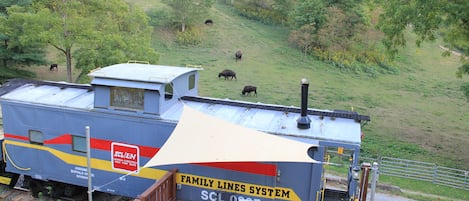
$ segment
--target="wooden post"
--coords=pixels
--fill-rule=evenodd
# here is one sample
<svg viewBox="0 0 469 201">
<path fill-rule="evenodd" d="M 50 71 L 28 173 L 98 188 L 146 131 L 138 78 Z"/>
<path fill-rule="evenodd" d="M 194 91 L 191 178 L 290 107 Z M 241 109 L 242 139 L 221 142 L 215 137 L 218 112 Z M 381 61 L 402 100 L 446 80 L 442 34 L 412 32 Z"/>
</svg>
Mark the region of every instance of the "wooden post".
<svg viewBox="0 0 469 201">
<path fill-rule="evenodd" d="M 371 164 L 369 163 L 363 163 L 362 166 L 362 173 L 360 181 L 360 189 L 359 200 L 362 201 L 366 201 L 367 195 L 368 186 L 368 182 L 371 166 Z"/>
</svg>

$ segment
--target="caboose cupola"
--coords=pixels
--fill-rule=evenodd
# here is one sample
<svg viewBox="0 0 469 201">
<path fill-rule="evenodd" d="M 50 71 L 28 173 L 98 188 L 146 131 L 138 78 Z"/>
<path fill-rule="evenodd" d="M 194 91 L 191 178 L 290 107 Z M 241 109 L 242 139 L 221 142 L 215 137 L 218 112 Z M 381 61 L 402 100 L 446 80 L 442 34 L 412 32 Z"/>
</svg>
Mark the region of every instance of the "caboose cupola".
<svg viewBox="0 0 469 201">
<path fill-rule="evenodd" d="M 198 91 L 197 83 L 198 77 L 197 68 L 176 67 L 157 65 L 130 63 L 118 64 L 96 70 L 90 73 L 89 76 L 93 77 L 91 83 L 95 91 L 94 102 L 94 109 L 96 110 L 130 114 L 135 113 L 139 114 L 160 115 L 166 111 L 182 96 L 196 96 Z"/>
</svg>

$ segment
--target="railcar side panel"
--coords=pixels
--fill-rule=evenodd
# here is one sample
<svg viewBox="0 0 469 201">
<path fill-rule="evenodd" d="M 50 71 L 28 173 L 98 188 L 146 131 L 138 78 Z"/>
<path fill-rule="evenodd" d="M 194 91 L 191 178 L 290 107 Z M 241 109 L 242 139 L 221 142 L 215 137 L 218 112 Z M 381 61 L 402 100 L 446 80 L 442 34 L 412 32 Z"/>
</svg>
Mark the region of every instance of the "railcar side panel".
<svg viewBox="0 0 469 201">
<path fill-rule="evenodd" d="M 91 111 L 69 110 L 58 108 L 10 103 L 4 103 L 6 148 L 9 154 L 7 164 L 7 171 L 31 176 L 36 179 L 57 181 L 82 186 L 87 186 L 86 154 L 83 149 L 85 126 L 91 126 L 92 172 L 93 187 L 99 191 L 131 197 L 136 197 L 155 181 L 163 176 L 167 171 L 175 167 L 179 169 L 177 182 L 180 186 L 177 197 L 186 200 L 194 200 L 235 199 L 250 198 L 260 200 L 276 199 L 295 200 L 304 200 L 309 197 L 311 177 L 311 172 L 314 168 L 313 164 L 291 163 L 261 163 L 249 162 L 209 164 L 192 164 L 165 166 L 154 168 L 141 168 L 159 150 L 176 126 L 175 122 L 165 122 L 154 119 L 95 112 Z M 114 167 L 119 163 L 116 158 L 125 162 L 132 162 L 131 157 L 138 157 L 138 163 L 135 170 L 139 173 L 133 173 L 121 167 Z M 116 144 L 126 147 L 137 147 L 139 155 L 119 155 L 119 150 L 112 150 Z M 31 131 L 42 133 L 41 137 L 31 137 Z"/>
</svg>

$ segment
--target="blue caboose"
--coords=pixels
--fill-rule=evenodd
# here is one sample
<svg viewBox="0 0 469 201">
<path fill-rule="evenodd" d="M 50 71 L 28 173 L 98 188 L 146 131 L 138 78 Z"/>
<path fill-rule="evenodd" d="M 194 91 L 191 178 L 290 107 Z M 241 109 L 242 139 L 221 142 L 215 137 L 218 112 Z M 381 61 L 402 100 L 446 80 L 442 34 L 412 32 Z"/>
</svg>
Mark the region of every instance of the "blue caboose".
<svg viewBox="0 0 469 201">
<path fill-rule="evenodd" d="M 87 141 L 85 127 L 91 127 L 90 147 L 92 188 L 96 191 L 135 198 L 172 169 L 177 168 L 177 200 L 187 200 L 323 200 L 325 195 L 324 174 L 325 155 L 332 149 L 349 154 L 350 159 L 348 191 L 345 197 L 352 198 L 356 197 L 357 180 L 352 179 L 352 170 L 358 166 L 361 138 L 361 123 L 369 121 L 369 117 L 352 112 L 309 109 L 306 104 L 299 107 L 275 105 L 202 97 L 198 96 L 198 68 L 179 67 L 143 64 L 125 63 L 98 69 L 89 74 L 93 79 L 90 85 L 28 80 L 12 80 L 0 88 L 0 101 L 3 113 L 4 139 L 2 145 L 4 172 L 18 176 L 23 175 L 34 196 L 44 190 L 42 186 L 47 185 L 51 196 L 70 196 L 88 186 Z M 211 161 L 194 161 L 148 167 L 143 167 L 159 152 L 175 130 L 186 106 L 204 114 L 238 126 L 278 136 L 283 139 L 311 145 L 312 149 L 306 150 L 311 158 L 322 163 L 313 163 L 289 161 L 255 161 L 247 157 L 243 160 Z M 239 152 L 255 154 L 261 151 L 258 147 L 247 147 L 243 145 L 249 138 L 226 141 L 198 141 L 180 141 L 181 149 L 171 150 L 175 160 L 189 152 L 182 145 L 188 143 L 202 147 L 222 147 L 212 152 L 224 152 L 229 146 L 233 154 Z M 217 135 L 221 130 L 209 130 L 184 134 L 194 136 L 210 133 Z M 274 152 L 290 153 L 288 148 L 280 146 Z M 307 102 L 307 93 L 303 95 L 303 104 Z M 269 144 L 269 141 L 259 141 L 258 144 Z M 302 89 L 307 92 L 307 87 Z"/>
</svg>

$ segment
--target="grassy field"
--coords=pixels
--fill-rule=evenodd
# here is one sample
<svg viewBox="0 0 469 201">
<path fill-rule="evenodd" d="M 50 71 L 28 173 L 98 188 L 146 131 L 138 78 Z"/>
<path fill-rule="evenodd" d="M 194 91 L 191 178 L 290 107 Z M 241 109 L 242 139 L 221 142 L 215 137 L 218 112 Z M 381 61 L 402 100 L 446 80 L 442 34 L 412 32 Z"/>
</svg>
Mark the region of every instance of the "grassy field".
<svg viewBox="0 0 469 201">
<path fill-rule="evenodd" d="M 166 30 L 156 29 L 154 33 L 154 47 L 161 53 L 160 64 L 182 66 L 189 65 L 202 65 L 204 69 L 201 73 L 200 95 L 206 96 L 276 104 L 300 106 L 300 79 L 307 78 L 310 82 L 310 96 L 309 107 L 323 109 L 337 109 L 352 110 L 371 116 L 372 121 L 364 127 L 365 135 L 363 149 L 366 154 L 400 157 L 417 160 L 436 162 L 440 165 L 469 169 L 469 150 L 469 123 L 469 108 L 459 88 L 460 84 L 469 78 L 459 79 L 454 75 L 459 64 L 458 57 L 441 57 L 442 52 L 437 43 L 428 43 L 419 48 L 412 45 L 412 37 L 407 48 L 402 51 L 396 64 L 400 70 L 399 74 L 373 77 L 363 74 L 342 72 L 338 69 L 304 56 L 295 49 L 291 48 L 287 42 L 288 30 L 282 27 L 270 26 L 247 20 L 237 15 L 228 7 L 217 5 L 210 11 L 210 17 L 215 23 L 210 26 L 201 24 L 199 28 L 203 31 L 203 43 L 196 47 L 181 47 L 172 42 L 170 34 Z M 244 97 L 240 95 L 242 86 L 248 84 L 258 85 L 258 97 Z M 231 69 L 237 72 L 239 80 L 227 81 L 218 79 L 217 74 L 224 69 Z M 239 48 L 244 52 L 243 61 L 235 62 L 234 54 Z"/>
<path fill-rule="evenodd" d="M 180 66 L 195 65 L 202 65 L 199 95 L 204 96 L 233 99 L 254 102 L 300 106 L 300 79 L 307 78 L 310 82 L 309 108 L 353 110 L 365 115 L 370 115 L 372 120 L 364 128 L 365 137 L 362 148 L 364 155 L 371 157 L 381 155 L 437 163 L 437 165 L 469 170 L 469 109 L 468 104 L 459 88 L 461 84 L 469 78 L 458 79 L 455 75 L 456 69 L 460 65 L 458 56 L 441 57 L 443 51 L 439 47 L 440 43 L 426 43 L 420 48 L 413 46 L 411 34 L 408 47 L 402 50 L 396 64 L 400 70 L 398 74 L 385 74 L 373 77 L 366 74 L 342 72 L 338 69 L 309 57 L 305 57 L 297 50 L 290 47 L 287 41 L 289 31 L 283 27 L 264 25 L 238 16 L 231 8 L 218 4 L 209 13 L 214 24 L 209 27 L 201 22 L 198 28 L 202 31 L 202 44 L 196 47 L 181 47 L 173 42 L 174 36 L 168 30 L 155 28 L 152 46 L 161 54 L 159 64 Z M 57 73 L 40 68 L 38 72 L 38 78 L 50 80 L 66 80 L 63 68 Z M 240 95 L 242 87 L 247 84 L 258 85 L 258 96 L 245 97 Z M 226 69 L 231 69 L 237 72 L 238 80 L 226 81 L 217 77 L 218 72 Z M 131 2 L 146 9 L 159 5 L 159 1 L 133 0 Z M 244 52 L 243 60 L 235 62 L 234 53 L 239 49 Z"/>
</svg>

